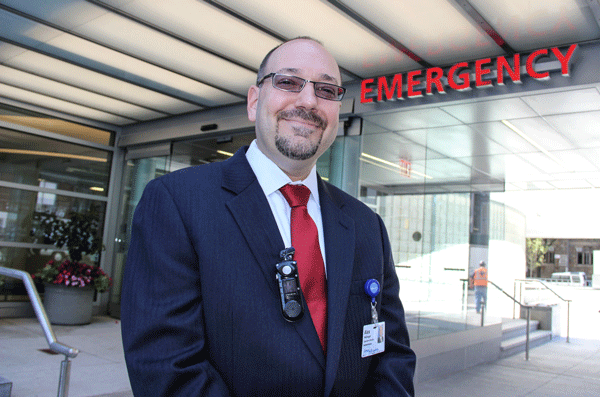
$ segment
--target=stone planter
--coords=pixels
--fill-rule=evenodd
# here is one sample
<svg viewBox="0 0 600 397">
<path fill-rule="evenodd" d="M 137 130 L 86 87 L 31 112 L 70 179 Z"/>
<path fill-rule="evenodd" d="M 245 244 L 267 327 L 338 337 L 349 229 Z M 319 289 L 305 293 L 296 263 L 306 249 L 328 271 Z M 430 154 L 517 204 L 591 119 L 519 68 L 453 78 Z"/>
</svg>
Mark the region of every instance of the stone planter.
<svg viewBox="0 0 600 397">
<path fill-rule="evenodd" d="M 44 306 L 49 320 L 52 324 L 59 325 L 78 325 L 89 324 L 91 321 L 93 305 L 94 291 L 94 287 L 88 286 L 83 288 L 44 283 L 45 290 L 44 295 Z"/>
</svg>

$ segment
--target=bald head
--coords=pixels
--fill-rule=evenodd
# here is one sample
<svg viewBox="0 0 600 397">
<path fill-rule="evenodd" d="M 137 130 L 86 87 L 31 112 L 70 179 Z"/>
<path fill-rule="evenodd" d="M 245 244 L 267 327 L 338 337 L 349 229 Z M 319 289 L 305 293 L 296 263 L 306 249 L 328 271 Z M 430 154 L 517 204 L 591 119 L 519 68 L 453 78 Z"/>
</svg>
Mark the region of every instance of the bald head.
<svg viewBox="0 0 600 397">
<path fill-rule="evenodd" d="M 287 45 L 289 43 L 299 40 L 308 41 L 317 44 L 324 49 L 325 49 L 323 45 L 320 41 L 307 36 L 300 36 L 302 37 L 297 37 L 286 41 L 275 47 L 269 51 L 263 59 L 258 70 L 256 83 L 258 84 L 267 73 L 267 65 L 273 54 L 274 53 L 283 46 Z M 337 84 L 341 86 L 341 77 Z M 338 68 L 338 75 L 339 73 L 339 66 Z"/>
</svg>

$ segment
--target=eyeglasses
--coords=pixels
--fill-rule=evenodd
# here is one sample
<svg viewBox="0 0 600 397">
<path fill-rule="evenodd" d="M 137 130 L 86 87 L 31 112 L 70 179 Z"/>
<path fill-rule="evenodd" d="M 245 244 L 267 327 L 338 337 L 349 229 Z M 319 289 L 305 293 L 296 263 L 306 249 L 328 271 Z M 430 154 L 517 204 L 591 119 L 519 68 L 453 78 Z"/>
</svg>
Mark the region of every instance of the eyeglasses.
<svg viewBox="0 0 600 397">
<path fill-rule="evenodd" d="M 273 73 L 271 73 L 264 76 L 256 85 L 259 86 L 268 78 L 272 77 L 272 81 L 273 87 L 283 91 L 300 93 L 307 83 L 313 83 L 315 96 L 328 100 L 335 101 L 341 101 L 346 91 L 347 90 L 343 87 L 328 83 L 311 81 L 295 76 Z"/>
</svg>

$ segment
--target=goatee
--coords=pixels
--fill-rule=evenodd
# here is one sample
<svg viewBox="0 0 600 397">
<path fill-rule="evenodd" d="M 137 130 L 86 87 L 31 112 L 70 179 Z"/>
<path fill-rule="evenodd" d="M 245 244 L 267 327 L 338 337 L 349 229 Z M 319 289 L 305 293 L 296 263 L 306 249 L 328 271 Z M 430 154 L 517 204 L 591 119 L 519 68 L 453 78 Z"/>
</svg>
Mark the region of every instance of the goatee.
<svg viewBox="0 0 600 397">
<path fill-rule="evenodd" d="M 321 134 L 317 143 L 312 143 L 307 139 L 303 142 L 294 143 L 290 137 L 285 137 L 280 134 L 278 127 L 275 136 L 275 144 L 280 153 L 289 158 L 295 160 L 306 160 L 312 158 L 317 152 L 322 139 L 322 133 L 327 126 L 327 122 L 315 113 L 309 112 L 301 108 L 291 109 L 293 110 L 281 111 L 277 118 L 278 124 L 281 119 L 299 119 L 304 120 L 316 125 L 316 128 L 321 129 Z M 292 127 L 294 135 L 298 135 L 307 138 L 316 131 L 312 129 L 296 127 Z"/>
</svg>

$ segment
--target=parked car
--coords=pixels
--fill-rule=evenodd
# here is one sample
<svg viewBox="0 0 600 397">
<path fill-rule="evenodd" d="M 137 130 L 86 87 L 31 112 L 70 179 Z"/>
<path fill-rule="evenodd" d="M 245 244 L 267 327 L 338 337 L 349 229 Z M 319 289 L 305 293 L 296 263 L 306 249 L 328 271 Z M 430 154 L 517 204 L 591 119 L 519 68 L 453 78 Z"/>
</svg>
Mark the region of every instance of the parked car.
<svg viewBox="0 0 600 397">
<path fill-rule="evenodd" d="M 552 282 L 563 283 L 568 285 L 585 286 L 587 285 L 587 281 L 585 272 L 558 272 L 552 274 L 550 281 Z"/>
</svg>

